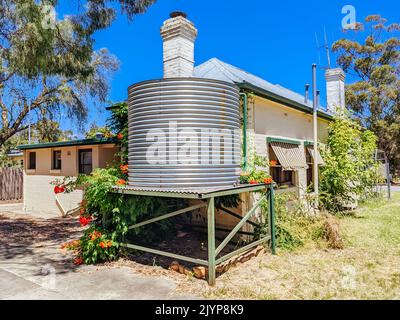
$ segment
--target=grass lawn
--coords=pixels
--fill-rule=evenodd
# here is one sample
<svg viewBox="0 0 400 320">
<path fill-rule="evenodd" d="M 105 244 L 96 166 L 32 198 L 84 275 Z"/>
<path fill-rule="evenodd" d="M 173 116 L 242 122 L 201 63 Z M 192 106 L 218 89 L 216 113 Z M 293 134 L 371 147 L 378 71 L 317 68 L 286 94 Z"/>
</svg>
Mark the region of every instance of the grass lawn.
<svg viewBox="0 0 400 320">
<path fill-rule="evenodd" d="M 240 298 L 245 299 L 400 299 L 400 193 L 396 193 L 390 203 L 385 200 L 364 204 L 356 211 L 354 216 L 348 216 L 340 218 L 341 233 L 345 241 L 345 250 L 333 250 L 318 246 L 308 246 L 291 252 L 279 250 L 276 256 L 268 254 L 253 259 L 229 271 L 217 279 L 217 285 L 213 288 L 208 287 L 205 282 L 187 278 L 179 284 L 178 291 L 189 292 L 209 298 L 220 299 Z"/>
</svg>

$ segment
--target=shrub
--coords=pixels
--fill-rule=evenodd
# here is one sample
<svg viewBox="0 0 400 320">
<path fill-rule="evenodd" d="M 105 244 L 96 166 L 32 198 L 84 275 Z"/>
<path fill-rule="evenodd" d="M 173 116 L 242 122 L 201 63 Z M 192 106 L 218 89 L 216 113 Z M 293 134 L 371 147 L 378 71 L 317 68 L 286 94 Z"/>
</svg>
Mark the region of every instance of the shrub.
<svg viewBox="0 0 400 320">
<path fill-rule="evenodd" d="M 362 130 L 361 126 L 345 114 L 337 118 L 329 125 L 329 134 L 326 148 L 321 150 L 325 163 L 321 168 L 321 200 L 326 209 L 332 212 L 338 212 L 344 210 L 351 203 L 360 198 L 367 198 L 373 196 L 373 188 L 378 178 L 377 173 L 378 164 L 374 159 L 377 138 L 373 133 L 367 130 Z"/>
<path fill-rule="evenodd" d="M 111 234 L 106 230 L 94 225 L 85 230 L 84 234 L 80 240 L 80 254 L 82 258 L 84 263 L 89 264 L 94 264 L 99 262 L 110 261 L 114 260 L 118 255 L 119 244 L 116 240 L 116 234 Z"/>
<path fill-rule="evenodd" d="M 293 250 L 309 243 L 321 240 L 324 238 L 324 232 L 323 228 L 324 220 L 322 216 L 313 216 L 307 215 L 302 205 L 302 204 L 294 193 L 286 192 L 275 195 L 275 213 L 276 235 L 276 243 L 277 247 L 287 250 Z M 262 225 L 261 230 L 257 230 L 256 233 L 265 234 L 268 227 L 268 204 L 266 200 L 261 207 L 261 211 L 264 217 L 265 223 Z M 289 206 L 290 202 L 292 205 L 290 209 Z"/>
</svg>

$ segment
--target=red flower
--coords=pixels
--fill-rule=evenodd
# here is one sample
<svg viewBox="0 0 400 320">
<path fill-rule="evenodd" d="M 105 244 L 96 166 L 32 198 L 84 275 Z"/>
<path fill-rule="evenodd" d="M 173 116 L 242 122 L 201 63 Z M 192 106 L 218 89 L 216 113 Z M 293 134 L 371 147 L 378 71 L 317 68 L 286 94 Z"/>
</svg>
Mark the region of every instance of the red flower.
<svg viewBox="0 0 400 320">
<path fill-rule="evenodd" d="M 74 259 L 74 264 L 76 265 L 80 265 L 84 263 L 82 262 L 84 262 L 82 257 L 78 257 Z"/>
<path fill-rule="evenodd" d="M 251 184 L 258 184 L 258 182 L 256 180 L 252 179 L 248 182 Z"/>
<path fill-rule="evenodd" d="M 65 190 L 63 186 L 55 186 L 54 189 L 54 193 L 56 194 L 63 193 Z"/>
<path fill-rule="evenodd" d="M 80 224 L 83 226 L 85 226 L 91 221 L 91 217 L 86 218 L 86 217 L 81 216 L 79 219 Z"/>
<path fill-rule="evenodd" d="M 103 249 L 107 246 L 104 242 L 100 242 L 99 246 Z"/>
<path fill-rule="evenodd" d="M 122 140 L 124 136 L 122 133 L 118 133 L 117 138 L 120 140 Z"/>
<path fill-rule="evenodd" d="M 264 183 L 267 184 L 269 184 L 273 182 L 272 178 L 270 177 L 265 179 L 264 178 Z"/>
<path fill-rule="evenodd" d="M 118 180 L 116 184 L 122 186 L 126 185 L 126 181 L 123 179 L 119 179 L 121 180 Z"/>
<path fill-rule="evenodd" d="M 120 165 L 120 169 L 123 174 L 127 174 L 128 172 L 128 165 Z"/>
</svg>

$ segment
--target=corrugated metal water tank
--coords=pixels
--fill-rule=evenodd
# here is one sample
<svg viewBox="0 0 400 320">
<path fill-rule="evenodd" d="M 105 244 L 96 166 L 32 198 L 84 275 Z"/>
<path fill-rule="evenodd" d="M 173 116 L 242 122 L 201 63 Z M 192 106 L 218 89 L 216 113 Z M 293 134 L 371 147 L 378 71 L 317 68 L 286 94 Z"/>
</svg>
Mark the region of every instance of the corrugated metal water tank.
<svg viewBox="0 0 400 320">
<path fill-rule="evenodd" d="M 226 82 L 209 79 L 187 78 L 169 78 L 142 82 L 129 87 L 129 186 L 142 188 L 169 188 L 167 189 L 229 187 L 237 182 L 240 172 L 240 127 L 239 104 L 239 90 L 236 85 Z"/>
</svg>

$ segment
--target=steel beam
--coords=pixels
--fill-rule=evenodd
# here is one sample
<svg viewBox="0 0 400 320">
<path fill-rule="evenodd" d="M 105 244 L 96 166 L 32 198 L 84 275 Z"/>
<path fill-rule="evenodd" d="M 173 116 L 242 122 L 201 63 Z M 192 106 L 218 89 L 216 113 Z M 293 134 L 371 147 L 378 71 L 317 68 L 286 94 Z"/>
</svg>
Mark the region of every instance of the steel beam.
<svg viewBox="0 0 400 320">
<path fill-rule="evenodd" d="M 129 230 L 144 226 L 158 221 L 166 219 L 194 210 L 205 207 L 208 205 L 204 203 L 199 204 L 195 205 L 189 207 L 172 212 L 167 214 L 150 219 L 136 224 L 131 226 L 128 228 Z"/>
<path fill-rule="evenodd" d="M 252 208 L 234 228 L 225 239 L 218 247 L 216 250 L 216 257 L 223 249 L 236 234 L 242 227 L 246 222 L 254 213 L 261 204 L 265 199 L 265 194 L 262 195 L 262 196 Z"/>
<path fill-rule="evenodd" d="M 155 254 L 172 258 L 179 260 L 186 261 L 191 263 L 198 264 L 205 266 L 208 266 L 208 262 L 204 260 L 200 259 L 197 259 L 180 255 L 162 251 L 155 249 L 145 247 L 137 245 L 131 244 L 124 244 L 122 245 L 131 249 L 147 252 Z"/>
<path fill-rule="evenodd" d="M 216 268 L 215 237 L 215 211 L 214 198 L 212 197 L 207 201 L 208 205 L 208 214 L 207 212 L 208 222 L 208 282 L 211 286 L 215 285 L 216 279 Z"/>
<path fill-rule="evenodd" d="M 260 244 L 268 241 L 269 239 L 270 241 L 270 236 L 265 236 L 263 238 L 253 242 L 228 254 L 216 260 L 216 263 L 217 265 L 228 260 L 233 257 L 233 256 L 238 255 Z"/>
</svg>

